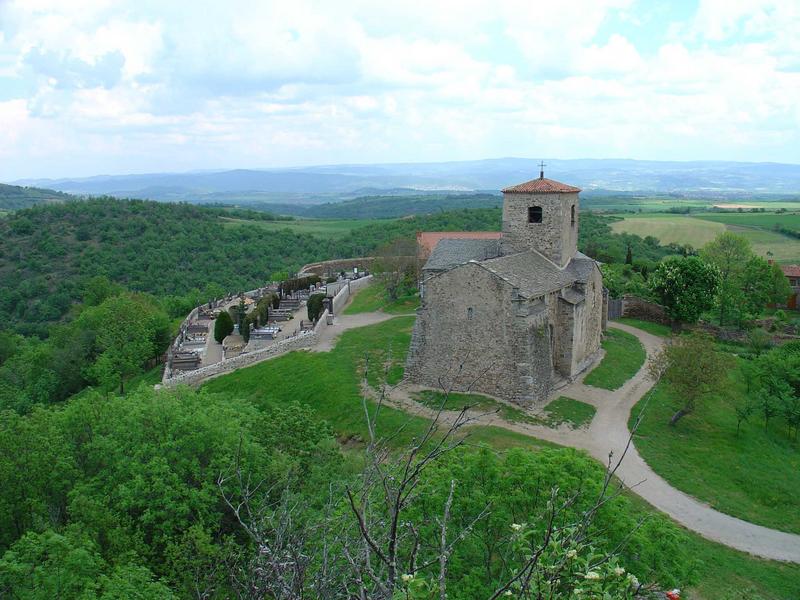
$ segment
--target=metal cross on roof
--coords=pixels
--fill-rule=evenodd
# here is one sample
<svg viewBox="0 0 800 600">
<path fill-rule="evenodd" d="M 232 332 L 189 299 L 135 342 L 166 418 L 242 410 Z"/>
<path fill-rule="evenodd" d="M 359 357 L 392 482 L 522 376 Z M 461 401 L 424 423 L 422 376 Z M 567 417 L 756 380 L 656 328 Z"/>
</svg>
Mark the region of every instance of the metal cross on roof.
<svg viewBox="0 0 800 600">
<path fill-rule="evenodd" d="M 544 167 L 547 166 L 543 161 L 540 161 L 540 165 L 539 163 L 540 169 L 540 179 L 543 179 L 544 177 Z"/>
</svg>

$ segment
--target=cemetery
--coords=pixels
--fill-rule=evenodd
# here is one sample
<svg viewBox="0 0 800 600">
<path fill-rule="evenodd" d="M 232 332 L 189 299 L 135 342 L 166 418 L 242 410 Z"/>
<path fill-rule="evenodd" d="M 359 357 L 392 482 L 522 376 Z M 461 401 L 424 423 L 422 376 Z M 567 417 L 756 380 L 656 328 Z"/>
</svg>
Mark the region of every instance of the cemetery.
<svg viewBox="0 0 800 600">
<path fill-rule="evenodd" d="M 334 309 L 341 307 L 353 291 L 368 283 L 371 278 L 365 270 L 332 278 L 325 284 L 318 276 L 302 272 L 294 279 L 269 283 L 263 287 L 213 300 L 192 310 L 180 326 L 179 332 L 167 352 L 162 386 L 204 379 L 205 375 L 222 372 L 269 357 L 299 347 L 307 347 L 315 342 L 313 336 L 319 328 L 333 323 Z M 220 339 L 215 338 L 217 321 L 224 312 L 230 315 L 232 323 L 230 332 Z M 322 310 L 313 319 L 308 304 L 311 295 L 323 295 Z"/>
</svg>

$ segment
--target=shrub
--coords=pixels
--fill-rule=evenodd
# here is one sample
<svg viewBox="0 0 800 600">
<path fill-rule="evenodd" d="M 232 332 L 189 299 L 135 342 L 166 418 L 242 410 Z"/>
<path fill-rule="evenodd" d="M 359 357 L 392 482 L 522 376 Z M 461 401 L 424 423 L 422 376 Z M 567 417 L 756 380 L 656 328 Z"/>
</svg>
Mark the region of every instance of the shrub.
<svg viewBox="0 0 800 600">
<path fill-rule="evenodd" d="M 222 311 L 215 321 L 214 332 L 214 337 L 217 342 L 220 343 L 229 335 L 233 332 L 234 328 L 233 320 L 227 311 Z"/>
<path fill-rule="evenodd" d="M 324 311 L 324 300 L 325 296 L 322 294 L 314 294 L 309 297 L 307 304 L 308 318 L 312 321 L 316 321 Z"/>
</svg>

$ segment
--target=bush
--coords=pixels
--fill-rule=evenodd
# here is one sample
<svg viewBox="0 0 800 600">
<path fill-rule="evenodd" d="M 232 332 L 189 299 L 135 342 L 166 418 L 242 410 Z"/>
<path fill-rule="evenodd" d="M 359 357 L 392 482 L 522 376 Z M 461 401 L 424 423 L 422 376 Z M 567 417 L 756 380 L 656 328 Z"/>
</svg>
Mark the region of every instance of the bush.
<svg viewBox="0 0 800 600">
<path fill-rule="evenodd" d="M 325 296 L 322 294 L 312 294 L 307 303 L 308 319 L 316 322 L 324 310 L 324 300 Z"/>
<path fill-rule="evenodd" d="M 233 332 L 234 328 L 233 320 L 227 311 L 222 311 L 215 321 L 214 332 L 214 337 L 217 342 L 220 343 L 229 335 Z"/>
</svg>

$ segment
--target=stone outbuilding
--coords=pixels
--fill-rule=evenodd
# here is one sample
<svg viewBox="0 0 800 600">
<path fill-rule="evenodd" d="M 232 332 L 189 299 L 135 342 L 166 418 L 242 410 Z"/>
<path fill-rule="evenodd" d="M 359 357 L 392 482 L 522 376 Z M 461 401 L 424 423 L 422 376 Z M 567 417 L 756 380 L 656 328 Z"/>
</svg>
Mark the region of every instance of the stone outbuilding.
<svg viewBox="0 0 800 600">
<path fill-rule="evenodd" d="M 504 189 L 502 234 L 499 238 L 439 240 L 423 268 L 420 289 L 421 298 L 406 367 L 406 376 L 412 383 L 433 387 L 486 393 L 527 406 L 546 401 L 554 388 L 573 379 L 597 359 L 607 311 L 599 263 L 577 251 L 580 189 L 545 178 L 543 172 L 538 179 Z"/>
</svg>

